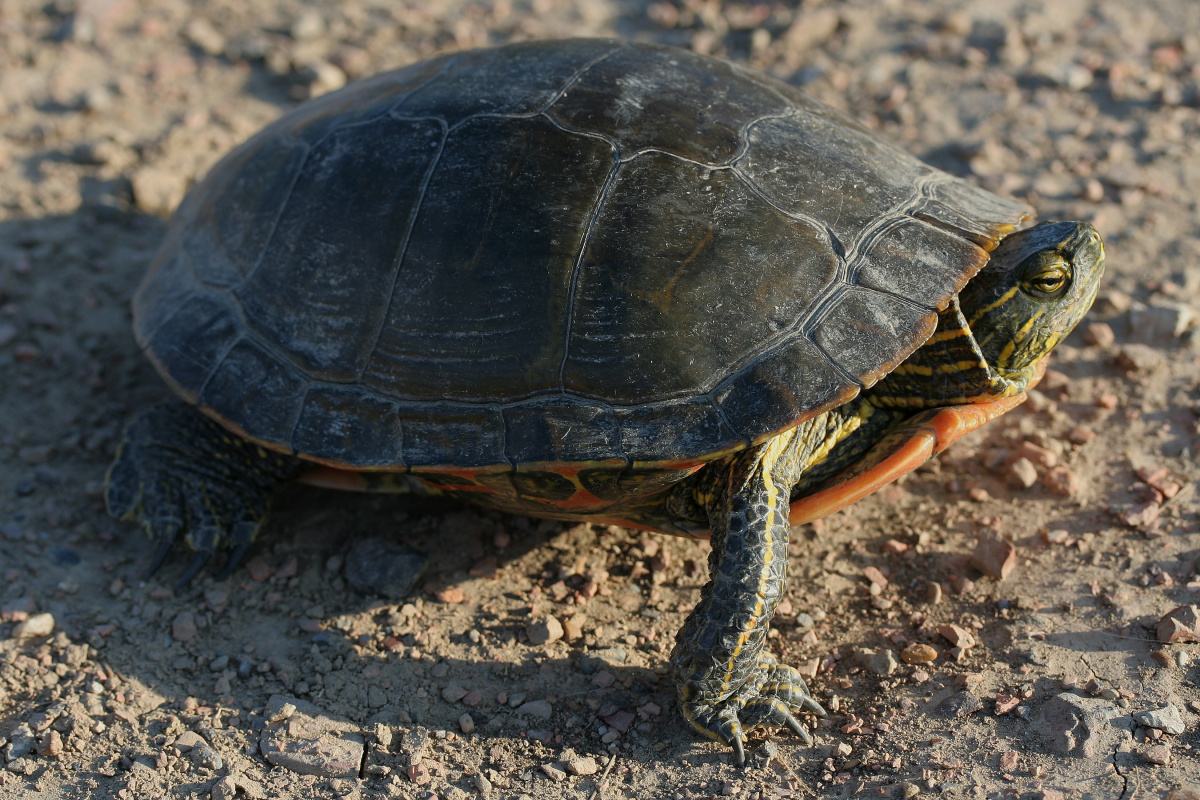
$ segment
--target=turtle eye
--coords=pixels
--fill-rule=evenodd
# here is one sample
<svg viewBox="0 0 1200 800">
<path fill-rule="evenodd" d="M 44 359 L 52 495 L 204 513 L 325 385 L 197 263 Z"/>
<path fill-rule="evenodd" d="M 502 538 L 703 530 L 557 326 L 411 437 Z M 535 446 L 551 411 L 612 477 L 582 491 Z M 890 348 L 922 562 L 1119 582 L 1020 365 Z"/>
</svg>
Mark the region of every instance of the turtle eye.
<svg viewBox="0 0 1200 800">
<path fill-rule="evenodd" d="M 1023 289 L 1027 294 L 1040 299 L 1053 299 L 1062 295 L 1070 283 L 1071 275 L 1070 265 L 1061 255 L 1044 253 L 1036 256 L 1027 264 L 1021 283 Z"/>
</svg>

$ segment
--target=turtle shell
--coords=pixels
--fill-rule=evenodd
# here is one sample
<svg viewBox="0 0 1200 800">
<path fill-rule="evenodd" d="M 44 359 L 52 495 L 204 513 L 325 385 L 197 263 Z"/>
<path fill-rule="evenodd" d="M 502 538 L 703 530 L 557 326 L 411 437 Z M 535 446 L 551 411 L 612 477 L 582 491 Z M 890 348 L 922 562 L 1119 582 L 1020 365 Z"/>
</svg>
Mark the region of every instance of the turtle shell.
<svg viewBox="0 0 1200 800">
<path fill-rule="evenodd" d="M 569 40 L 464 52 L 376 76 L 300 106 L 230 153 L 187 195 L 134 302 L 136 338 L 174 389 L 231 428 L 269 447 L 342 468 L 378 470 L 584 464 L 697 464 L 756 442 L 853 397 L 892 369 L 931 335 L 937 311 L 983 266 L 997 241 L 1027 217 L 1030 209 L 934 169 L 792 87 L 739 66 L 673 48 L 596 40 Z"/>
</svg>

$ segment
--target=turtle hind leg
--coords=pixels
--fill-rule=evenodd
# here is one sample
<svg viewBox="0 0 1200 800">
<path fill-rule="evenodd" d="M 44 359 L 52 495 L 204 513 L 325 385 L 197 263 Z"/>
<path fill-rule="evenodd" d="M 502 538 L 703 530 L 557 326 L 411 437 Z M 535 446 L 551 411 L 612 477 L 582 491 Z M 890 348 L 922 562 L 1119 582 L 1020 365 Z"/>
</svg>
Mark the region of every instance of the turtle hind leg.
<svg viewBox="0 0 1200 800">
<path fill-rule="evenodd" d="M 149 573 L 153 573 L 165 560 L 179 537 L 196 556 L 176 587 L 187 584 L 218 550 L 229 549 L 230 555 L 220 575 L 225 578 L 239 563 L 265 520 L 274 491 L 280 483 L 295 477 L 304 469 L 304 461 L 276 453 L 238 437 L 190 407 L 174 404 L 150 407 L 129 421 L 107 477 L 106 502 L 110 514 L 120 519 L 139 522 L 158 546 Z"/>
</svg>

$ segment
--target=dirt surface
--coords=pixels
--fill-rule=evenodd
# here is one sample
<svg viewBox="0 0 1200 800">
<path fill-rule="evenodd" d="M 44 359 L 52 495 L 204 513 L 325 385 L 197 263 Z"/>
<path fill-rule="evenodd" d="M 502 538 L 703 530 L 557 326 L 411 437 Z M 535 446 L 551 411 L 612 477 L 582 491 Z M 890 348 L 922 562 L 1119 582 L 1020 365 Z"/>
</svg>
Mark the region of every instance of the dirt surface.
<svg viewBox="0 0 1200 800">
<path fill-rule="evenodd" d="M 1200 266 L 1200 4 L 1187 0 L 752 3 L 358 0 L 323 5 L 281 1 L 0 0 L 0 798 L 300 797 L 553 798 L 846 797 L 1200 798 L 1200 644 L 1158 642 L 1158 636 L 1188 639 L 1186 610 L 1175 629 L 1158 621 L 1175 607 L 1200 604 L 1196 442 L 1200 412 L 1200 337 L 1195 332 Z M 104 515 L 101 481 L 130 411 L 169 395 L 131 339 L 127 302 L 184 190 L 226 150 L 298 101 L 359 77 L 454 49 L 566 35 L 613 35 L 685 46 L 758 66 L 881 130 L 933 164 L 1034 204 L 1044 217 L 1093 221 L 1108 241 L 1107 289 L 1032 401 L 899 484 L 831 519 L 795 530 L 789 592 L 773 627 L 772 650 L 805 672 L 828 710 L 811 749 L 785 734 L 756 747 L 748 770 L 734 768 L 725 749 L 695 736 L 679 718 L 664 660 L 704 578 L 705 545 L 617 530 L 549 523 L 387 497 L 289 489 L 247 566 L 222 583 L 206 576 L 172 593 L 188 560 L 181 554 L 144 581 L 152 549 L 139 531 Z M 404 600 L 361 594 L 347 585 L 346 569 L 376 536 L 430 556 L 417 590 Z"/>
</svg>

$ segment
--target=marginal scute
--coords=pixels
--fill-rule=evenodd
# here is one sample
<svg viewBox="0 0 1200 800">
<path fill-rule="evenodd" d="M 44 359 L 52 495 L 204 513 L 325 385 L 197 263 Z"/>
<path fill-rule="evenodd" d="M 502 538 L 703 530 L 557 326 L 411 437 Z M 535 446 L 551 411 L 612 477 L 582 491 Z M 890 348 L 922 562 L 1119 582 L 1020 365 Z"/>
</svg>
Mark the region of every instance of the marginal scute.
<svg viewBox="0 0 1200 800">
<path fill-rule="evenodd" d="M 717 408 L 707 396 L 670 403 L 615 408 L 614 413 L 621 426 L 621 450 L 632 463 L 651 463 L 670 459 L 672 450 L 682 456 L 703 456 L 740 443 L 739 434 L 724 423 Z"/>
<path fill-rule="evenodd" d="M 625 460 L 621 450 L 620 428 L 611 407 L 577 402 L 560 402 L 549 401 L 536 404 L 524 404 L 504 411 L 507 435 L 509 460 L 516 464 L 546 461 L 566 463 L 610 460 L 623 465 Z"/>
<path fill-rule="evenodd" d="M 849 374 L 859 377 L 866 389 L 892 369 L 931 335 L 936 325 L 936 313 L 886 294 L 864 289 L 855 289 L 842 293 L 836 306 L 813 334 L 814 340 L 827 355 Z"/>
<path fill-rule="evenodd" d="M 421 406 L 418 412 L 408 410 L 401 418 L 403 450 L 403 464 L 409 468 L 455 464 L 468 465 L 498 465 L 507 463 L 504 448 L 504 430 L 499 409 L 483 406 L 473 408 L 459 404 Z"/>
<path fill-rule="evenodd" d="M 800 336 L 754 362 L 751 368 L 732 379 L 715 393 L 718 403 L 730 422 L 746 440 L 755 442 L 816 413 L 821 409 L 844 403 L 857 393 L 858 387 L 838 371 L 807 338 Z"/>
<path fill-rule="evenodd" d="M 953 233 L 916 219 L 904 219 L 874 240 L 869 248 L 863 251 L 856 260 L 850 282 L 855 284 L 904 297 L 916 304 L 931 307 L 932 298 L 946 298 L 958 293 L 966 283 L 987 261 L 987 253 L 978 246 Z M 959 271 L 946 270 L 942 266 L 949 263 L 963 265 Z"/>
<path fill-rule="evenodd" d="M 299 372 L 253 341 L 243 339 L 233 346 L 203 387 L 198 401 L 201 406 L 210 409 L 223 420 L 232 423 L 246 432 L 251 438 L 273 445 L 282 450 L 288 450 L 291 430 L 306 388 L 306 382 Z"/>
<path fill-rule="evenodd" d="M 964 181 L 956 180 L 939 180 L 931 183 L 926 190 L 926 196 L 911 213 L 916 217 L 928 220 L 945 227 L 974 242 L 989 252 L 1004 235 L 1023 220 L 1033 217 L 1034 211 L 1024 202 L 999 196 Z"/>
<path fill-rule="evenodd" d="M 291 441 L 293 451 L 314 459 L 329 462 L 342 462 L 347 452 L 354 452 L 359 465 L 366 468 L 391 466 L 402 463 L 402 431 L 395 404 L 377 397 L 356 386 L 317 386 L 307 391 Z"/>
<path fill-rule="evenodd" d="M 194 401 L 195 393 L 208 377 L 224 355 L 240 337 L 239 322 L 236 315 L 222 298 L 210 295 L 195 295 L 184 301 L 175 312 L 155 330 L 149 346 L 159 367 Z"/>
</svg>

